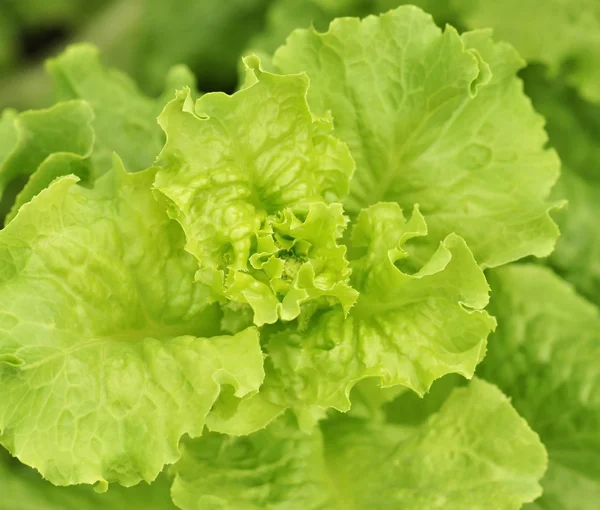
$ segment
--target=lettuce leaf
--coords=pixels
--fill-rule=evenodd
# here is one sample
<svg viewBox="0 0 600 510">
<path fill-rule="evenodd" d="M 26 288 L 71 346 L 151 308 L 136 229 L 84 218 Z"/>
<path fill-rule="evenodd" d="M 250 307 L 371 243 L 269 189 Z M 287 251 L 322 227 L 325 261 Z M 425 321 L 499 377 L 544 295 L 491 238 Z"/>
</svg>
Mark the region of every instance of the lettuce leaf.
<svg viewBox="0 0 600 510">
<path fill-rule="evenodd" d="M 167 136 L 167 142 L 159 158 L 155 187 L 168 200 L 170 215 L 180 223 L 187 237 L 186 249 L 197 258 L 200 268 L 196 279 L 210 287 L 223 299 L 250 305 L 257 325 L 296 318 L 303 302 L 323 298 L 341 302 L 347 310 L 356 301 L 356 293 L 348 285 L 349 274 L 344 247 L 338 243 L 347 222 L 339 201 L 346 196 L 354 164 L 347 147 L 329 134 L 332 128 L 330 117 L 316 118 L 311 115 L 305 100 L 308 81 L 303 75 L 279 76 L 260 71 L 258 59 L 251 58 L 246 61 L 252 85 L 230 96 L 218 93 L 204 95 L 195 104 L 186 90 L 166 107 L 159 120 Z"/>
<path fill-rule="evenodd" d="M 16 208 L 26 202 L 53 180 L 56 176 L 72 173 L 83 179 L 88 178 L 91 171 L 88 159 L 91 154 L 94 142 L 94 133 L 91 125 L 94 117 L 93 111 L 85 101 L 74 100 L 61 103 L 44 110 L 34 110 L 17 114 L 9 110 L 4 113 L 0 122 L 0 135 L 2 139 L 0 150 L 0 198 L 13 180 L 21 176 L 28 178 L 42 166 L 41 175 L 52 175 L 51 179 L 44 179 L 43 185 L 32 183 L 29 189 L 18 198 Z"/>
<path fill-rule="evenodd" d="M 525 63 L 509 45 L 492 42 L 490 31 L 471 32 L 461 36 L 450 26 L 443 33 L 426 14 L 414 7 L 401 7 L 378 17 L 334 20 L 327 33 L 321 34 L 311 29 L 295 31 L 273 57 L 274 66 L 284 73 L 306 72 L 311 80 L 308 101 L 313 111 L 320 114 L 330 109 L 335 120 L 334 134 L 349 145 L 358 166 L 346 204 L 350 214 L 379 201 L 395 201 L 408 210 L 418 202 L 431 230 L 421 260 L 426 260 L 448 233 L 455 232 L 464 238 L 482 267 L 498 266 L 528 255 L 546 256 L 552 249 L 559 232 L 547 212 L 553 207 L 546 197 L 558 176 L 559 163 L 555 153 L 544 148 L 547 141 L 542 118 L 534 112 L 515 74 Z"/>
<path fill-rule="evenodd" d="M 265 330 L 262 339 L 267 354 L 265 383 L 261 389 L 273 403 L 301 408 L 306 406 L 333 407 L 345 412 L 350 406 L 349 393 L 358 381 L 368 377 L 378 378 L 384 387 L 403 385 L 422 395 L 427 392 L 433 381 L 447 373 L 458 373 L 470 379 L 485 352 L 486 339 L 496 322 L 483 310 L 488 300 L 488 287 L 482 272 L 463 240 L 455 235 L 448 236 L 428 262 L 415 273 L 405 270 L 408 253 L 403 249 L 410 240 L 427 234 L 423 218 L 416 208 L 408 223 L 396 203 L 381 203 L 361 212 L 352 234 L 351 250 L 352 284 L 360 293 L 357 303 L 346 317 L 341 306 L 308 310 L 295 322 Z"/>
<path fill-rule="evenodd" d="M 178 444 L 181 435 L 200 436 L 206 418 L 223 385 L 231 386 L 236 398 L 257 391 L 264 377 L 263 358 L 256 329 L 247 329 L 234 336 L 204 337 L 218 333 L 220 313 L 215 307 L 207 307 L 207 290 L 193 281 L 196 261 L 183 250 L 184 237 L 178 225 L 169 219 L 162 205 L 154 200 L 150 189 L 156 173 L 151 170 L 135 174 L 126 174 L 117 159 L 115 168 L 89 189 L 78 186 L 73 175 L 60 178 L 21 209 L 15 218 L 0 234 L 0 394 L 0 443 L 26 464 L 34 467 L 55 485 L 98 483 L 101 490 L 111 481 L 127 486 L 154 479 L 165 465 L 179 458 Z"/>
<path fill-rule="evenodd" d="M 571 286 L 560 279 L 547 268 L 530 265 L 516 265 L 498 269 L 490 273 L 492 292 L 491 310 L 498 317 L 499 327 L 489 343 L 489 351 L 478 373 L 498 385 L 511 396 L 513 405 L 539 435 L 548 449 L 550 461 L 548 475 L 543 481 L 544 495 L 537 505 L 539 509 L 592 510 L 600 499 L 600 397 L 599 391 L 600 369 L 597 363 L 600 352 L 600 310 L 576 294 Z"/>
<path fill-rule="evenodd" d="M 578 0 L 574 1 L 552 0 L 541 2 L 534 0 L 505 0 L 501 2 L 490 0 L 449 0 L 450 4 L 467 26 L 471 28 L 493 27 L 497 38 L 511 42 L 526 60 L 545 64 L 555 78 L 559 76 L 577 88 L 584 98 L 594 102 L 600 101 L 600 70 L 597 64 L 600 57 L 600 4 L 595 0 Z M 536 20 L 537 26 L 543 27 L 532 36 L 531 20 Z"/>
<path fill-rule="evenodd" d="M 550 81 L 539 66 L 526 69 L 526 89 L 536 108 L 545 115 L 551 142 L 558 150 L 562 164 L 561 178 L 553 194 L 568 199 L 568 206 L 555 215 L 562 234 L 549 260 L 550 265 L 565 279 L 575 285 L 578 291 L 600 306 L 600 229 L 597 219 L 600 213 L 600 105 L 593 105 L 583 100 L 573 88 L 558 80 Z"/>
<path fill-rule="evenodd" d="M 175 503 L 184 510 L 341 509 L 400 508 L 408 510 L 437 509 L 482 509 L 515 510 L 540 494 L 539 479 L 545 470 L 546 458 L 544 449 L 537 436 L 517 414 L 506 397 L 494 386 L 476 379 L 466 388 L 455 390 L 439 411 L 418 427 L 405 427 L 340 416 L 324 421 L 321 429 L 309 434 L 300 433 L 290 415 L 283 417 L 264 430 L 246 437 L 234 438 L 212 433 L 195 440 L 185 442 L 183 457 L 172 469 L 175 476 L 172 492 Z"/>
<path fill-rule="evenodd" d="M 93 128 L 95 133 L 94 152 L 92 156 L 95 176 L 101 175 L 112 168 L 112 155 L 115 151 L 124 162 L 129 171 L 138 171 L 150 167 L 164 144 L 164 137 L 155 119 L 165 104 L 163 97 L 156 100 L 147 97 L 140 92 L 136 84 L 126 75 L 119 71 L 105 67 L 100 60 L 98 48 L 88 44 L 72 45 L 59 56 L 47 61 L 46 68 L 52 77 L 58 101 L 77 99 L 85 100 L 94 112 Z M 166 78 L 166 89 L 169 101 L 174 95 L 176 89 L 185 85 L 193 86 L 191 74 L 177 66 Z"/>
</svg>

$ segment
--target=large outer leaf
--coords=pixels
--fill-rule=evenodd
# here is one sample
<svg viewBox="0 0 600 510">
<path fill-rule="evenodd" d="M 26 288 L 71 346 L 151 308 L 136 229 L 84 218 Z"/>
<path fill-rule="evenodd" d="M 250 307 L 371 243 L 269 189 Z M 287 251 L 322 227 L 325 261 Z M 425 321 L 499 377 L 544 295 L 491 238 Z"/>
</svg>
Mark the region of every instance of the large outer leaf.
<svg viewBox="0 0 600 510">
<path fill-rule="evenodd" d="M 0 234 L 0 394 L 0 442 L 24 463 L 33 466 L 54 484 L 98 483 L 119 482 L 124 485 L 153 480 L 167 463 L 177 460 L 179 439 L 183 434 L 200 435 L 208 412 L 219 395 L 221 385 L 231 385 L 237 398 L 257 390 L 263 378 L 263 359 L 255 329 L 246 330 L 233 337 L 201 338 L 218 331 L 219 315 L 216 309 L 206 307 L 206 289 L 192 281 L 196 263 L 183 249 L 183 233 L 150 194 L 154 171 L 128 175 L 118 166 L 89 190 L 76 185 L 74 176 L 60 178 L 21 209 L 14 220 Z"/>
<path fill-rule="evenodd" d="M 503 268 L 490 273 L 493 300 L 491 306 L 499 322 L 498 332 L 490 340 L 488 353 L 478 373 L 496 383 L 509 394 L 515 407 L 538 433 L 548 449 L 550 460 L 548 475 L 544 481 L 544 495 L 537 506 L 548 509 L 589 510 L 597 508 L 600 497 L 600 367 L 597 360 L 600 356 L 600 314 L 598 309 L 578 296 L 570 286 L 544 267 L 526 265 Z"/>
<path fill-rule="evenodd" d="M 177 510 L 170 498 L 169 483 L 164 474 L 150 486 L 143 484 L 130 488 L 113 487 L 107 492 L 103 494 L 98 494 L 89 487 L 57 487 L 42 479 L 40 475 L 33 470 L 21 464 L 15 459 L 11 459 L 6 452 L 0 450 L 0 482 L 2 489 L 2 497 L 0 501 L 0 510 Z"/>
<path fill-rule="evenodd" d="M 547 213 L 550 207 L 546 199 L 558 173 L 558 160 L 553 152 L 543 149 L 547 139 L 542 120 L 533 110 L 515 74 L 525 63 L 509 45 L 493 43 L 489 32 L 473 32 L 459 36 L 451 26 L 442 33 L 428 16 L 415 7 L 403 7 L 377 17 L 335 20 L 324 35 L 311 30 L 296 30 L 274 56 L 275 67 L 286 73 L 305 71 L 312 81 L 307 100 L 316 113 L 332 110 L 336 135 L 349 144 L 357 165 L 347 206 L 351 212 L 382 200 L 398 201 L 405 209 L 419 203 L 430 227 L 429 254 L 450 231 L 464 237 L 481 266 L 496 266 L 532 254 L 539 256 L 548 255 L 559 232 Z"/>
<path fill-rule="evenodd" d="M 541 2 L 537 0 L 449 0 L 450 4 L 468 28 L 483 28 L 492 27 L 497 37 L 513 44 L 524 58 L 532 62 L 540 62 L 546 64 L 555 75 L 559 75 L 578 88 L 582 95 L 592 101 L 600 102 L 600 69 L 597 64 L 600 57 L 600 4 L 595 0 L 548 0 Z M 539 29 L 532 33 L 532 19 Z"/>
<path fill-rule="evenodd" d="M 488 302 L 488 287 L 482 272 L 462 239 L 455 235 L 448 236 L 428 262 L 416 273 L 403 271 L 408 256 L 404 249 L 409 240 L 427 234 L 423 218 L 416 209 L 411 220 L 406 223 L 398 204 L 382 203 L 363 211 L 359 216 L 353 234 L 351 251 L 358 253 L 359 257 L 351 261 L 353 287 L 360 292 L 359 300 L 347 317 L 340 306 L 301 316 L 296 323 L 265 332 L 263 339 L 267 353 L 267 376 L 262 389 L 272 401 L 282 405 L 298 407 L 314 405 L 346 410 L 350 407 L 349 392 L 356 382 L 367 377 L 378 377 L 384 386 L 404 385 L 423 396 L 434 380 L 448 373 L 458 373 L 470 378 L 484 355 L 487 335 L 496 323 L 483 309 Z"/>
<path fill-rule="evenodd" d="M 339 416 L 323 422 L 324 446 L 320 434 L 303 435 L 296 430 L 292 421 L 285 417 L 265 430 L 244 438 L 232 438 L 214 433 L 186 443 L 182 459 L 172 468 L 176 476 L 173 488 L 174 502 L 184 510 L 368 510 L 389 508 L 395 510 L 518 510 L 524 502 L 533 500 L 541 491 L 538 482 L 546 467 L 545 451 L 537 436 L 517 414 L 506 397 L 494 386 L 475 379 L 467 388 L 455 390 L 437 414 L 418 427 L 406 428 Z"/>
</svg>

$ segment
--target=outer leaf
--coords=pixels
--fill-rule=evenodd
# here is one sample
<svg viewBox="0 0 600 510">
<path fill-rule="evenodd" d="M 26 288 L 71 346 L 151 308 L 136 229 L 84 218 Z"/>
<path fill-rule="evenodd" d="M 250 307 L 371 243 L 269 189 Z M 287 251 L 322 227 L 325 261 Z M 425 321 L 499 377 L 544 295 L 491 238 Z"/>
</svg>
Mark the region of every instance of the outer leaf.
<svg viewBox="0 0 600 510">
<path fill-rule="evenodd" d="M 561 178 L 555 192 L 556 197 L 568 198 L 568 207 L 555 216 L 562 234 L 549 262 L 563 277 L 575 285 L 579 291 L 600 306 L 600 226 L 597 220 L 600 215 L 600 105 L 592 105 L 582 100 L 574 90 L 558 81 L 551 82 L 543 76 L 539 68 L 532 68 L 525 74 L 527 91 L 532 97 L 535 107 L 546 116 L 548 130 L 552 143 L 559 152 L 563 166 Z"/>
<path fill-rule="evenodd" d="M 335 122 L 335 134 L 348 143 L 358 166 L 347 205 L 351 213 L 381 200 L 396 201 L 406 209 L 419 203 L 429 225 L 428 254 L 448 233 L 455 232 L 464 237 L 482 267 L 496 266 L 532 254 L 539 256 L 547 255 L 553 247 L 558 232 L 548 213 L 547 195 L 558 174 L 558 160 L 553 152 L 544 149 L 546 138 L 541 117 L 535 114 L 515 73 L 525 64 L 510 46 L 492 43 L 489 32 L 472 32 L 460 37 L 451 26 L 442 33 L 428 16 L 415 7 L 402 7 L 376 18 L 335 20 L 325 35 L 309 30 L 295 31 L 274 56 L 274 65 L 284 73 L 306 71 L 311 80 L 308 98 L 312 109 L 318 113 L 331 109 Z"/>
<path fill-rule="evenodd" d="M 540 508 L 574 510 L 592 510 L 600 499 L 600 370 L 597 361 L 600 355 L 600 316 L 598 309 L 576 295 L 572 288 L 546 268 L 535 266 L 512 266 L 495 271 L 490 276 L 493 292 L 492 308 L 499 321 L 498 333 L 490 340 L 490 350 L 481 368 L 481 374 L 500 385 L 511 397 L 515 407 L 540 435 L 549 452 L 550 464 L 548 475 L 544 482 L 544 495 L 539 504 Z"/>
<path fill-rule="evenodd" d="M 172 472 L 176 476 L 172 489 L 174 503 L 184 510 L 301 510 L 322 510 L 335 508 L 325 481 L 327 477 L 323 455 L 321 435 L 317 431 L 311 435 L 301 433 L 290 416 L 286 415 L 265 429 L 247 437 L 232 438 L 225 435 L 210 433 L 197 440 L 184 442 L 182 459 L 173 467 Z"/>
<path fill-rule="evenodd" d="M 497 37 L 512 43 L 526 60 L 547 64 L 553 74 L 566 78 L 568 82 L 577 87 L 582 95 L 592 101 L 600 101 L 600 70 L 597 63 L 600 58 L 600 4 L 595 0 L 577 0 L 573 1 L 553 0 L 542 2 L 535 0 L 509 0 L 501 2 L 490 0 L 450 0 L 450 3 L 468 27 L 473 28 L 493 27 Z M 536 25 L 540 27 L 532 38 L 531 20 L 536 20 Z"/>
<path fill-rule="evenodd" d="M 98 494 L 88 487 L 71 487 L 67 488 L 57 487 L 44 480 L 32 469 L 21 464 L 15 459 L 11 459 L 6 452 L 0 452 L 0 478 L 2 485 L 2 498 L 0 502 L 0 510 L 130 510 L 134 509 L 155 510 L 176 510 L 169 493 L 169 484 L 165 476 L 162 476 L 150 486 L 143 484 L 130 488 L 115 487 L 103 494 Z"/>
<path fill-rule="evenodd" d="M 320 434 L 301 435 L 286 417 L 265 430 L 244 438 L 234 438 L 213 434 L 186 443 L 183 457 L 173 468 L 176 477 L 173 488 L 174 501 L 184 510 L 284 510 L 316 509 L 363 510 L 390 508 L 408 510 L 481 510 L 492 508 L 499 510 L 516 510 L 540 494 L 539 480 L 545 469 L 546 459 L 544 449 L 538 438 L 511 406 L 509 401 L 496 387 L 475 379 L 467 388 L 455 390 L 440 411 L 419 427 L 406 428 L 349 418 L 339 417 L 323 422 L 324 446 Z"/>
<path fill-rule="evenodd" d="M 313 119 L 305 100 L 308 82 L 305 76 L 277 76 L 262 72 L 256 59 L 248 59 L 248 72 L 254 81 L 253 85 L 233 95 L 209 94 L 202 96 L 195 105 L 186 91 L 167 106 L 159 120 L 169 139 L 161 155 L 155 186 L 169 200 L 172 216 L 180 222 L 187 236 L 186 249 L 197 258 L 201 269 L 197 277 L 228 299 L 248 304 L 253 308 L 255 324 L 272 323 L 279 318 L 290 320 L 298 316 L 302 302 L 326 295 L 338 299 L 349 309 L 357 295 L 347 284 L 349 273 L 344 255 L 346 249 L 336 244 L 347 224 L 339 204 L 325 205 L 345 197 L 353 163 L 346 146 L 328 134 L 332 128 L 330 119 Z"/>
<path fill-rule="evenodd" d="M 20 209 L 15 219 L 0 234 L 0 311 L 0 442 L 24 463 L 33 466 L 55 485 L 99 482 L 102 489 L 108 481 L 129 485 L 154 479 L 166 464 L 177 460 L 179 439 L 183 434 L 200 435 L 207 415 L 223 385 L 230 385 L 238 398 L 257 390 L 263 379 L 262 354 L 255 329 L 248 329 L 233 337 L 200 338 L 218 331 L 219 313 L 213 308 L 206 308 L 206 290 L 192 281 L 196 263 L 183 249 L 183 233 L 151 196 L 150 186 L 155 176 L 153 171 L 128 175 L 118 166 L 98 182 L 92 191 L 75 185 L 75 177 L 62 177 Z"/>
<path fill-rule="evenodd" d="M 91 151 L 94 141 L 94 135 L 91 125 L 94 115 L 88 104 L 83 101 L 76 100 L 58 104 L 48 109 L 29 111 L 19 114 L 9 111 L 5 112 L 0 123 L 0 135 L 2 139 L 0 150 L 0 196 L 12 180 L 21 175 L 28 176 L 34 173 L 40 165 L 47 164 L 51 166 L 56 165 L 51 161 L 55 158 L 65 162 L 70 161 L 77 162 L 76 174 L 85 179 L 89 171 L 84 161 Z M 69 169 L 62 173 L 58 172 L 57 175 L 65 175 Z"/>
<path fill-rule="evenodd" d="M 562 231 L 562 235 L 556 250 L 549 260 L 551 265 L 567 280 L 576 286 L 580 292 L 600 306 L 600 226 L 597 221 L 600 216 L 600 184 L 588 182 L 572 172 L 565 169 L 556 191 L 568 200 L 568 207 L 557 216 L 557 221 Z"/>
<path fill-rule="evenodd" d="M 85 44 L 71 45 L 62 55 L 47 62 L 47 68 L 53 79 L 59 100 L 74 99 L 85 99 L 94 111 L 95 117 L 93 125 L 96 136 L 93 157 L 95 175 L 101 175 L 112 167 L 112 152 L 117 152 L 129 170 L 138 171 L 151 166 L 164 143 L 164 138 L 157 123 L 156 118 L 162 107 L 161 103 L 144 96 L 130 78 L 121 72 L 104 67 L 100 60 L 98 51 L 95 47 Z M 183 85 L 181 71 L 175 71 L 176 75 L 170 74 L 167 79 L 167 90 L 172 98 L 176 89 L 171 89 L 172 84 Z"/>
<path fill-rule="evenodd" d="M 351 262 L 353 287 L 360 291 L 358 302 L 346 318 L 340 306 L 303 316 L 296 323 L 265 333 L 264 339 L 267 352 L 267 376 L 263 389 L 271 400 L 282 405 L 298 406 L 315 405 L 346 410 L 350 407 L 349 394 L 354 383 L 367 377 L 379 377 L 383 386 L 403 385 L 423 396 L 434 380 L 448 373 L 458 373 L 470 378 L 485 352 L 486 337 L 496 323 L 483 309 L 488 301 L 488 287 L 482 272 L 462 239 L 454 235 L 448 236 L 427 264 L 413 274 L 401 271 L 408 255 L 402 248 L 410 238 L 425 235 L 425 223 L 417 209 L 409 222 L 405 222 L 398 204 L 378 204 L 362 212 L 353 233 L 352 250 L 364 252 L 361 257 Z"/>
</svg>

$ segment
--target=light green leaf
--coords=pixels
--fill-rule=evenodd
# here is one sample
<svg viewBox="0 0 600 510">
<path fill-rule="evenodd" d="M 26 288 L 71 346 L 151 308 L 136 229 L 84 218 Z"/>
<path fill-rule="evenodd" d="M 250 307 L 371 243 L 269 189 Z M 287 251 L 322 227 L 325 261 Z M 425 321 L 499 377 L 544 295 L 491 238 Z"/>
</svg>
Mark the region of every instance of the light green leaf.
<svg viewBox="0 0 600 510">
<path fill-rule="evenodd" d="M 220 313 L 207 305 L 207 290 L 192 280 L 197 262 L 183 250 L 184 237 L 179 226 L 171 220 L 150 193 L 155 171 L 127 174 L 116 160 L 116 168 L 98 181 L 92 190 L 76 186 L 74 176 L 61 177 L 22 208 L 12 222 L 0 233 L 0 384 L 0 443 L 26 464 L 31 465 L 56 485 L 98 482 L 101 489 L 112 481 L 128 486 L 143 480 L 152 481 L 165 465 L 179 458 L 178 444 L 181 435 L 200 436 L 204 422 L 223 385 L 231 386 L 238 399 L 257 391 L 264 376 L 262 354 L 255 329 L 244 330 L 235 336 L 203 338 L 219 331 Z"/>
<path fill-rule="evenodd" d="M 295 31 L 274 56 L 275 67 L 285 73 L 306 71 L 311 81 L 307 100 L 315 113 L 333 112 L 335 134 L 349 145 L 358 166 L 346 204 L 350 213 L 357 213 L 360 208 L 382 201 L 395 201 L 408 210 L 418 202 L 431 230 L 420 259 L 425 260 L 447 234 L 454 232 L 464 237 L 482 267 L 496 266 L 528 255 L 545 256 L 552 250 L 559 232 L 547 213 L 552 206 L 546 199 L 558 173 L 558 160 L 554 152 L 543 149 L 547 140 L 541 117 L 534 112 L 515 74 L 525 63 L 509 45 L 493 43 L 489 32 L 472 32 L 460 36 L 451 26 L 442 32 L 425 13 L 409 5 L 374 18 L 335 20 L 326 34 L 320 34 L 311 29 Z"/>
<path fill-rule="evenodd" d="M 356 382 L 368 377 L 380 378 L 383 387 L 403 385 L 423 396 L 434 380 L 448 373 L 457 373 L 470 378 L 485 352 L 486 338 L 496 322 L 483 310 L 488 300 L 488 287 L 482 272 L 462 239 L 455 235 L 448 236 L 430 260 L 415 273 L 403 271 L 408 255 L 403 248 L 411 238 L 426 235 L 424 219 L 416 208 L 410 221 L 406 222 L 397 204 L 382 203 L 363 211 L 359 216 L 352 238 L 352 252 L 360 252 L 360 256 L 351 262 L 353 287 L 360 292 L 359 300 L 347 317 L 340 306 L 304 313 L 296 322 L 264 331 L 263 342 L 268 355 L 266 362 L 267 376 L 262 389 L 273 402 L 294 407 L 317 405 L 346 411 L 350 407 L 349 392 Z"/>
<path fill-rule="evenodd" d="M 345 197 L 354 165 L 346 146 L 328 134 L 332 128 L 330 118 L 312 118 L 305 99 L 308 82 L 305 76 L 277 76 L 260 71 L 257 59 L 247 59 L 253 85 L 231 96 L 219 93 L 203 95 L 195 105 L 188 92 L 182 92 L 164 109 L 160 122 L 167 135 L 167 143 L 160 157 L 155 187 L 168 199 L 171 215 L 182 225 L 187 237 L 186 249 L 197 258 L 200 266 L 197 278 L 225 298 L 251 305 L 256 325 L 295 318 L 304 302 L 324 297 L 339 300 L 347 310 L 356 300 L 356 293 L 348 286 L 349 272 L 345 258 L 345 248 L 337 244 L 347 223 L 341 205 L 333 203 Z"/>
<path fill-rule="evenodd" d="M 150 486 L 144 483 L 132 488 L 111 487 L 109 491 L 103 494 L 96 493 L 89 487 L 57 487 L 46 481 L 32 469 L 21 464 L 17 460 L 12 458 L 4 451 L 0 451 L 0 478 L 2 485 L 2 499 L 0 499 L 0 510 L 131 510 L 135 509 L 152 510 L 177 510 L 170 497 L 169 483 L 166 476 L 162 475 Z"/>
<path fill-rule="evenodd" d="M 266 323 L 273 323 L 280 319 L 287 321 L 297 318 L 304 303 L 315 301 L 323 305 L 340 303 L 346 314 L 356 301 L 358 294 L 349 284 L 350 270 L 345 256 L 347 247 L 339 245 L 338 241 L 346 227 L 347 219 L 340 204 L 311 203 L 305 219 L 301 220 L 288 208 L 276 217 L 268 217 L 263 228 L 256 236 L 256 249 L 249 258 L 248 270 L 232 270 L 228 272 L 225 282 L 219 282 L 226 298 L 235 302 L 249 304 L 254 311 L 254 322 L 260 326 Z M 197 274 L 200 281 L 206 272 L 201 271 Z M 209 283 L 214 272 L 208 271 Z"/>
<path fill-rule="evenodd" d="M 12 180 L 20 176 L 30 177 L 40 166 L 47 166 L 43 173 L 55 173 L 54 177 L 72 172 L 85 179 L 90 171 L 85 161 L 90 154 L 94 143 L 94 134 L 91 126 L 94 116 L 93 112 L 86 102 L 78 100 L 61 103 L 47 109 L 29 111 L 17 114 L 9 110 L 3 114 L 0 124 L 0 135 L 2 139 L 0 150 L 0 197 Z M 37 187 L 32 183 L 30 190 L 17 200 L 23 204 L 36 193 L 32 190 Z M 66 164 L 66 168 L 61 172 L 59 161 Z"/>
<path fill-rule="evenodd" d="M 241 398 L 235 396 L 232 391 L 223 391 L 214 405 L 206 419 L 207 428 L 212 431 L 233 436 L 247 435 L 262 429 L 285 411 L 285 407 L 273 403 L 266 399 L 262 392 L 247 395 Z"/>
<path fill-rule="evenodd" d="M 54 82 L 58 100 L 83 99 L 92 107 L 95 117 L 93 126 L 96 137 L 93 156 L 94 169 L 95 175 L 102 175 L 112 167 L 112 155 L 115 151 L 123 160 L 128 170 L 133 171 L 142 170 L 152 165 L 164 142 L 164 138 L 158 125 L 156 119 L 162 105 L 142 94 L 132 80 L 126 75 L 118 71 L 106 68 L 101 62 L 98 50 L 93 46 L 86 44 L 71 45 L 64 53 L 55 58 L 48 60 L 46 67 Z M 170 76 L 166 82 L 180 83 L 179 77 Z M 175 93 L 168 86 L 170 98 Z"/>
<path fill-rule="evenodd" d="M 408 510 L 488 510 L 516 510 L 542 492 L 538 483 L 546 467 L 545 451 L 537 436 L 517 414 L 506 397 L 494 386 L 476 379 L 466 388 L 455 390 L 439 411 L 420 426 L 410 428 L 339 416 L 322 422 L 323 436 L 317 430 L 309 435 L 300 433 L 289 416 L 284 416 L 264 430 L 238 439 L 212 433 L 185 443 L 182 459 L 174 466 L 173 499 L 184 510 L 365 510 L 389 508 Z"/>
<path fill-rule="evenodd" d="M 600 4 L 595 0 L 549 0 L 542 2 L 535 0 L 505 0 L 498 2 L 491 0 L 449 0 L 451 4 L 468 28 L 492 28 L 498 39 L 510 42 L 526 60 L 546 64 L 554 76 L 559 76 L 578 88 L 581 94 L 591 101 L 600 102 L 600 69 L 597 64 L 600 57 Z M 539 28 L 532 37 L 532 19 Z"/>
<path fill-rule="evenodd" d="M 173 502 L 184 510 L 328 510 L 334 508 L 326 483 L 327 476 L 324 462 L 321 436 L 317 431 L 309 436 L 299 431 L 292 416 L 287 414 L 266 428 L 249 436 L 236 438 L 214 433 L 207 434 L 198 440 L 185 441 L 182 445 L 182 459 L 170 469 L 175 478 L 172 489 Z"/>
<path fill-rule="evenodd" d="M 592 510 L 600 499 L 600 370 L 597 361 L 600 355 L 600 314 L 598 309 L 578 296 L 570 286 L 544 267 L 524 265 L 498 269 L 490 274 L 493 298 L 491 308 L 499 323 L 498 332 L 489 341 L 489 352 L 478 373 L 496 383 L 509 394 L 515 407 L 527 420 L 548 448 L 550 463 L 549 475 L 544 481 L 544 495 L 538 504 L 539 508 L 574 510 Z"/>
</svg>

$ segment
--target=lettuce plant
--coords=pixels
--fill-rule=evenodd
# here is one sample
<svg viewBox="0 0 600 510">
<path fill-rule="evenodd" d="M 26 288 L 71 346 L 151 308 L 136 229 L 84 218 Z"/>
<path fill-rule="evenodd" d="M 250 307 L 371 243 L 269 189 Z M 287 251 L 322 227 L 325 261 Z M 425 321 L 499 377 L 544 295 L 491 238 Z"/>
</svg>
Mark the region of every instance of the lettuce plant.
<svg viewBox="0 0 600 510">
<path fill-rule="evenodd" d="M 49 109 L 19 113 L 9 110 L 0 117 L 0 191 L 24 179 L 0 235 L 0 443 L 7 450 L 0 459 L 3 508 L 296 509 L 517 509 L 541 496 L 543 474 L 549 501 L 567 498 L 566 470 L 585 470 L 596 458 L 568 454 L 586 440 L 595 449 L 599 415 L 590 413 L 587 399 L 597 371 L 584 361 L 597 353 L 598 312 L 543 266 L 504 265 L 529 256 L 545 257 L 552 252 L 559 232 L 549 213 L 561 203 L 550 195 L 561 164 L 517 74 L 526 64 L 510 44 L 496 40 L 489 30 L 440 29 L 420 8 L 405 6 L 377 16 L 335 19 L 324 33 L 312 28 L 297 29 L 274 54 L 268 46 L 243 60 L 244 76 L 238 92 L 198 94 L 189 71 L 180 65 L 167 74 L 165 95 L 146 98 L 126 76 L 104 67 L 92 46 L 75 45 L 47 64 L 59 101 Z M 581 398 L 564 421 L 544 422 L 539 407 L 560 410 L 573 397 Z M 557 313 L 536 302 L 538 295 L 556 302 Z"/>
</svg>

